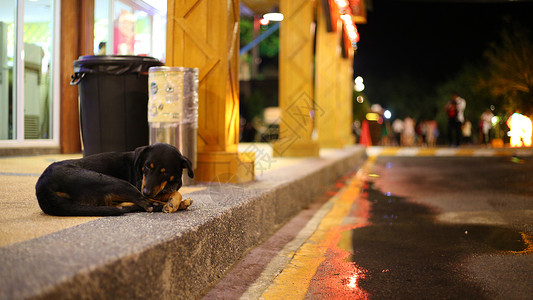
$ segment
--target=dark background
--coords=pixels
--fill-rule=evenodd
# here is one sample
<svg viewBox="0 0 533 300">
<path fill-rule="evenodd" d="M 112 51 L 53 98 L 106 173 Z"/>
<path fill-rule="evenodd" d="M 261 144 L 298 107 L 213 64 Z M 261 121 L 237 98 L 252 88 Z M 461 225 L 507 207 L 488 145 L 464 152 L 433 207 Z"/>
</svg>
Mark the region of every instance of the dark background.
<svg viewBox="0 0 533 300">
<path fill-rule="evenodd" d="M 516 24 L 533 30 L 533 2 L 529 1 L 430 1 L 372 0 L 371 7 L 367 14 L 367 24 L 357 25 L 361 38 L 354 61 L 354 76 L 363 76 L 369 97 L 379 87 L 380 83 L 386 80 L 393 80 L 407 76 L 417 81 L 422 89 L 437 85 L 456 75 L 466 63 L 483 64 L 483 53 L 492 42 L 497 42 L 502 29 Z"/>
</svg>

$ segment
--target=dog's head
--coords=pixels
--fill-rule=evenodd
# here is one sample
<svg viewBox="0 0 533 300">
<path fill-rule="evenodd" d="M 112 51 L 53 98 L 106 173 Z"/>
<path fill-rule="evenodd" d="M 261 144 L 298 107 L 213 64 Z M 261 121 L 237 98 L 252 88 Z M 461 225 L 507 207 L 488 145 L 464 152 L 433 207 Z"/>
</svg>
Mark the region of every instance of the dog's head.
<svg viewBox="0 0 533 300">
<path fill-rule="evenodd" d="M 193 168 L 190 160 L 184 156 L 174 147 L 168 144 L 160 143 L 148 146 L 140 147 L 135 150 L 135 168 L 137 173 L 142 175 L 142 179 L 141 190 L 142 194 L 148 197 L 155 197 L 162 192 L 167 193 L 177 191 L 182 185 L 182 179 L 183 169 L 188 169 L 187 173 L 189 177 L 194 178 Z"/>
</svg>

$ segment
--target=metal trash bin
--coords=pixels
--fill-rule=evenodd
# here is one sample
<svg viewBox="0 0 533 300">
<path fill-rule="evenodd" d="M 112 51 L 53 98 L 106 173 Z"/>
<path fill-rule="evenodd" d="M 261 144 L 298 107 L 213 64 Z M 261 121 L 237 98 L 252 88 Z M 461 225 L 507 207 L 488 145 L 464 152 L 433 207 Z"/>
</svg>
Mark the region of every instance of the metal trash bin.
<svg viewBox="0 0 533 300">
<path fill-rule="evenodd" d="M 161 62 L 155 58 L 143 56 L 101 55 L 97 56 L 80 56 L 78 60 L 73 62 L 74 70 L 71 85 L 78 85 L 80 101 L 80 122 L 84 156 L 105 152 L 119 152 L 130 151 L 140 146 L 147 145 L 149 141 L 147 116 L 148 92 L 148 68 L 155 66 L 162 66 Z"/>
<path fill-rule="evenodd" d="M 167 143 L 173 145 L 185 156 L 191 161 L 194 169 L 196 169 L 197 153 L 198 105 L 198 91 L 199 69 L 195 68 L 175 67 L 151 67 L 149 71 L 148 79 L 149 83 L 148 119 L 149 127 L 149 136 L 150 144 L 159 143 Z M 194 180 L 187 176 L 183 176 L 183 181 L 184 185 L 189 185 L 194 184 Z"/>
</svg>

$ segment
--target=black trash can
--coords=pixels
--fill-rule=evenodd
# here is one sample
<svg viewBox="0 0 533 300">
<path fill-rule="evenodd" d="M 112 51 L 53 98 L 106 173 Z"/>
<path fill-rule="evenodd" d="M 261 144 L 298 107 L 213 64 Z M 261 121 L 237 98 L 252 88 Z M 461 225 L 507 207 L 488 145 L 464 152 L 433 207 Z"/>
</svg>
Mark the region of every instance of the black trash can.
<svg viewBox="0 0 533 300">
<path fill-rule="evenodd" d="M 160 61 L 152 57 L 140 56 L 133 56 L 105 55 L 103 56 L 80 56 L 78 60 L 73 62 L 74 68 L 71 85 L 78 85 L 80 101 L 80 122 L 84 156 L 105 152 L 118 152 L 129 151 L 149 143 L 147 114 L 148 96 L 148 71 L 150 67 L 163 65 Z"/>
</svg>

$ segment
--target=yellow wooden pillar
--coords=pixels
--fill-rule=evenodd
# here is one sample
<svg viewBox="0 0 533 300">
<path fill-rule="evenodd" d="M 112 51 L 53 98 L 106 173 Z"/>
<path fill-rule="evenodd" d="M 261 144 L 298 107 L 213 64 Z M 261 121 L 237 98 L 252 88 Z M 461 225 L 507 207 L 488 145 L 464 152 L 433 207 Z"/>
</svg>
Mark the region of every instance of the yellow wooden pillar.
<svg viewBox="0 0 533 300">
<path fill-rule="evenodd" d="M 339 130 L 345 145 L 353 145 L 355 142 L 355 137 L 352 132 L 353 118 L 353 90 L 354 86 L 353 77 L 353 63 L 354 55 L 352 51 L 349 50 L 348 57 L 339 59 L 339 74 L 342 78 L 339 78 L 339 88 L 338 86 L 339 93 L 340 107 L 343 107 L 339 111 L 340 118 Z"/>
<path fill-rule="evenodd" d="M 332 21 L 332 32 L 327 32 L 327 19 L 325 14 L 328 13 L 319 2 L 317 9 L 317 34 L 316 57 L 315 92 L 316 108 L 316 120 L 318 136 L 318 141 L 321 148 L 342 148 L 345 144 L 345 137 L 343 133 L 340 129 L 344 124 L 343 120 L 346 113 L 346 109 L 343 97 L 345 93 L 344 85 L 346 74 L 343 74 L 344 70 L 342 63 L 341 52 L 341 44 L 342 24 L 340 19 Z"/>
<path fill-rule="evenodd" d="M 299 157 L 318 156 L 318 142 L 313 138 L 314 120 L 312 115 L 314 111 L 313 56 L 313 35 L 311 28 L 313 17 L 314 2 L 310 0 L 280 0 L 280 11 L 284 16 L 280 31 L 279 78 L 279 104 L 281 112 L 279 139 L 273 146 L 275 156 L 289 157 L 294 156 Z"/>
<path fill-rule="evenodd" d="M 196 180 L 201 181 L 236 182 L 245 182 L 254 179 L 254 153 L 238 153 L 239 119 L 239 93 L 238 70 L 239 32 L 239 0 L 168 0 L 167 35 L 167 54 L 166 65 L 187 67 L 200 69 L 199 84 L 199 105 L 198 136 Z"/>
</svg>

